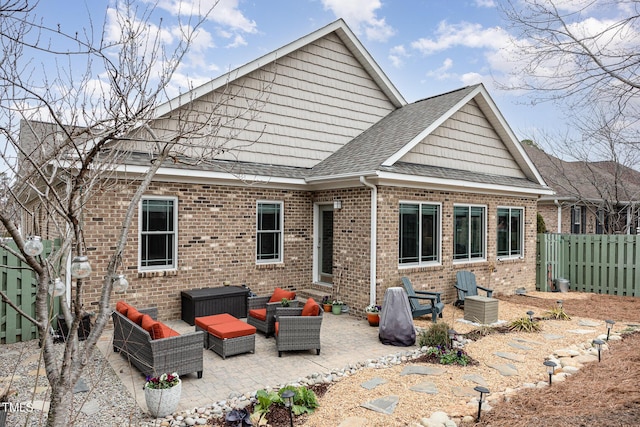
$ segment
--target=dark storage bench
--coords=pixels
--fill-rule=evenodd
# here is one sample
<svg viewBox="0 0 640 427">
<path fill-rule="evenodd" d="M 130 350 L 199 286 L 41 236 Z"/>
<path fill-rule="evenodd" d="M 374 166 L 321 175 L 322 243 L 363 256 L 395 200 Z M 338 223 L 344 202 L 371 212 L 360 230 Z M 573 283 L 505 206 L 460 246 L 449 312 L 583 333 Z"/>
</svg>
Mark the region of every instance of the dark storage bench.
<svg viewBox="0 0 640 427">
<path fill-rule="evenodd" d="M 247 315 L 247 299 L 249 290 L 247 288 L 234 286 L 224 286 L 226 287 L 193 289 L 181 292 L 181 310 L 182 320 L 194 326 L 195 322 L 195 318 L 217 314 L 228 313 L 237 318 L 245 318 Z"/>
</svg>

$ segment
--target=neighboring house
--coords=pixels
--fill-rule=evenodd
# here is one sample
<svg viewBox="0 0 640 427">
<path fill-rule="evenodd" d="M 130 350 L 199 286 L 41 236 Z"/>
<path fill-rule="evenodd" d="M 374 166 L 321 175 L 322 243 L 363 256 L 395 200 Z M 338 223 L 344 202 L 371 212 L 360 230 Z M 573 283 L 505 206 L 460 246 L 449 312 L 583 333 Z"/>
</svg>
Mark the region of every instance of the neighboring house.
<svg viewBox="0 0 640 427">
<path fill-rule="evenodd" d="M 204 165 L 170 162 L 161 168 L 139 206 L 139 221 L 133 230 L 122 262 L 131 286 L 124 298 L 136 305 L 158 305 L 161 317 L 180 317 L 180 291 L 200 287 L 247 284 L 257 294 L 267 294 L 277 285 L 302 292 L 309 289 L 344 300 L 359 315 L 370 302 L 382 303 L 386 288 L 400 285 L 401 276 L 409 276 L 417 289 L 441 290 L 446 301 L 453 301 L 456 271 L 473 270 L 480 284 L 494 288 L 497 293 L 511 293 L 517 288 L 535 289 L 536 245 L 536 200 L 552 194 L 482 84 L 471 86 L 408 104 L 343 21 L 337 21 L 157 108 L 158 125 L 170 130 L 174 111 L 214 102 L 229 85 L 255 90 L 268 75 L 269 93 L 250 127 L 237 132 L 217 161 Z M 123 180 L 87 204 L 84 227 L 87 250 L 98 273 L 102 269 L 133 187 Z M 132 177 L 143 171 L 151 158 L 141 148 L 120 168 Z M 89 281 L 88 300 L 98 303 L 100 279 Z M 229 103 L 246 101 L 235 96 Z"/>
<path fill-rule="evenodd" d="M 543 177 L 548 186 L 555 191 L 555 195 L 543 195 L 538 202 L 538 211 L 543 218 L 548 232 L 576 234 L 637 234 L 640 226 L 640 173 L 623 165 L 612 161 L 594 162 L 579 161 L 567 162 L 555 157 L 532 145 L 524 144 L 527 153 Z"/>
</svg>

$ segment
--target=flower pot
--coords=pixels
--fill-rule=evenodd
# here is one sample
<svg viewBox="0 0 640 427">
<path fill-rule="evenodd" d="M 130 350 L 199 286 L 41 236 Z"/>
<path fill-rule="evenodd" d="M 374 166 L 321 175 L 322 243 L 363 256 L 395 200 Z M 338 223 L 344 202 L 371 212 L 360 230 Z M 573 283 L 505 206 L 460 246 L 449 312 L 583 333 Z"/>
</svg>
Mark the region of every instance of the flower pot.
<svg viewBox="0 0 640 427">
<path fill-rule="evenodd" d="M 332 313 L 337 315 L 342 313 L 342 305 L 332 305 Z"/>
<path fill-rule="evenodd" d="M 323 308 L 325 312 L 331 312 L 332 310 L 332 305 L 330 304 L 323 304 Z"/>
<path fill-rule="evenodd" d="M 181 380 L 178 380 L 178 384 L 173 387 L 164 389 L 153 389 L 145 387 L 144 391 L 147 407 L 149 412 L 153 417 L 158 418 L 164 417 L 175 412 L 179 403 L 181 394 Z"/>
<path fill-rule="evenodd" d="M 349 312 L 349 308 L 348 305 L 345 304 L 341 306 L 341 312 L 343 313 L 347 313 Z"/>
<path fill-rule="evenodd" d="M 378 326 L 379 324 L 379 313 L 367 313 L 367 319 L 369 323 L 370 326 Z"/>
</svg>

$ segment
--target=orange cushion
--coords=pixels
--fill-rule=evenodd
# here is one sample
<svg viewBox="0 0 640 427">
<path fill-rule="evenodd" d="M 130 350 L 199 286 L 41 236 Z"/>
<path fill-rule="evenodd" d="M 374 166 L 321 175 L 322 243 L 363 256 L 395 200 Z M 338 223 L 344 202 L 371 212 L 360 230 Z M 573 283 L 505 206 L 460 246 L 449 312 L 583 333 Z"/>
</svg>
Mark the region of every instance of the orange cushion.
<svg viewBox="0 0 640 427">
<path fill-rule="evenodd" d="M 152 331 L 151 336 L 153 340 L 158 339 L 167 338 L 181 335 L 177 332 L 166 325 L 160 322 L 156 322 L 152 327 Z"/>
<path fill-rule="evenodd" d="M 296 291 L 287 291 L 281 288 L 277 287 L 271 297 L 269 301 L 270 302 L 280 302 L 284 298 L 291 300 L 295 299 L 296 295 Z"/>
<path fill-rule="evenodd" d="M 261 308 L 263 309 L 255 309 L 249 310 L 249 316 L 259 320 L 266 321 L 266 308 Z"/>
<path fill-rule="evenodd" d="M 317 303 L 312 298 L 308 298 L 302 310 L 301 315 L 304 316 L 317 316 L 319 313 L 319 307 Z"/>
<path fill-rule="evenodd" d="M 275 335 L 278 335 L 279 329 L 279 322 L 275 322 Z"/>
<path fill-rule="evenodd" d="M 140 325 L 141 327 L 151 334 L 152 334 L 152 327 L 157 321 L 153 319 L 150 315 L 146 314 L 143 314 L 142 317 Z"/>
<path fill-rule="evenodd" d="M 127 317 L 133 322 L 139 325 L 140 325 L 142 318 L 143 314 L 133 307 L 129 307 L 128 311 L 127 312 Z"/>
<path fill-rule="evenodd" d="M 124 316 L 128 315 L 127 314 L 127 312 L 130 307 L 130 305 L 123 301 L 118 301 L 116 304 L 116 310 Z"/>
<path fill-rule="evenodd" d="M 251 335 L 255 333 L 257 328 L 244 322 L 239 320 L 235 322 L 222 323 L 214 325 L 210 325 L 207 329 L 209 333 L 221 339 L 227 339 Z"/>
<path fill-rule="evenodd" d="M 206 331 L 208 326 L 216 324 L 239 320 L 231 315 L 227 313 L 220 314 L 200 317 L 195 317 L 195 325 Z M 266 308 L 265 310 L 265 319 L 266 317 Z"/>
</svg>

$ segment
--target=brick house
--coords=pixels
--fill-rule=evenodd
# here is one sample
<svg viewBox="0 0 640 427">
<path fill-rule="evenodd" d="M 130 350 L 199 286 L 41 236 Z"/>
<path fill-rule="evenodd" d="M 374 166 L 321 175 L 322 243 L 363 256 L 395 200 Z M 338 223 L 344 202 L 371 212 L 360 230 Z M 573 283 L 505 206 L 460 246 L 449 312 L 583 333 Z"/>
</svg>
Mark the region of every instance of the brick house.
<svg viewBox="0 0 640 427">
<path fill-rule="evenodd" d="M 482 84 L 471 86 L 408 104 L 345 23 L 341 19 L 158 107 L 158 128 L 171 129 L 174 111 L 215 101 L 230 86 L 253 92 L 266 78 L 270 90 L 251 124 L 237 132 L 215 162 L 203 164 L 168 163 L 161 168 L 138 208 L 139 220 L 132 230 L 122 263 L 131 285 L 124 298 L 136 305 L 157 305 L 162 318 L 180 318 L 180 291 L 202 287 L 245 284 L 258 294 L 268 293 L 277 286 L 298 290 L 300 294 L 327 295 L 344 300 L 355 314 L 363 314 L 364 307 L 373 302 L 381 303 L 387 287 L 399 286 L 401 276 L 409 276 L 417 289 L 440 290 L 446 302 L 453 302 L 455 274 L 459 270 L 472 270 L 481 284 L 494 288 L 497 293 L 511 293 L 517 288 L 535 289 L 536 203 L 540 196 L 552 194 Z M 103 267 L 134 186 L 124 179 L 88 203 L 84 223 L 86 245 L 96 272 Z M 121 168 L 131 177 L 144 172 L 150 157 L 141 149 L 129 156 Z M 98 304 L 100 280 L 88 283 L 87 300 Z M 230 109 L 241 108 L 242 96 L 229 99 Z"/>
<path fill-rule="evenodd" d="M 564 161 L 547 153 L 535 146 L 524 144 L 525 150 L 550 188 L 554 189 L 554 194 L 541 196 L 537 205 L 538 212 L 543 217 L 548 232 L 575 234 L 637 234 L 640 226 L 640 173 L 632 169 L 613 161 L 590 162 L 584 161 Z"/>
</svg>

